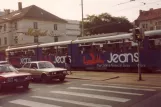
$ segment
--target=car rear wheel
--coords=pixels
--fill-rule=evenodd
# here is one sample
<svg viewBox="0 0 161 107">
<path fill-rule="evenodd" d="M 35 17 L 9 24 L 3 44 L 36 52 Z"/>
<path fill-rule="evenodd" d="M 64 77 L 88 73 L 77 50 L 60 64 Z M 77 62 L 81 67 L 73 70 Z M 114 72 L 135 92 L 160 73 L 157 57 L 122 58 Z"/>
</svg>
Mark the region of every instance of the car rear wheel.
<svg viewBox="0 0 161 107">
<path fill-rule="evenodd" d="M 27 84 L 26 82 L 23 86 L 24 89 L 28 89 L 29 87 L 29 81 Z"/>
<path fill-rule="evenodd" d="M 59 78 L 60 81 L 64 81 L 65 80 L 65 76 Z"/>
</svg>

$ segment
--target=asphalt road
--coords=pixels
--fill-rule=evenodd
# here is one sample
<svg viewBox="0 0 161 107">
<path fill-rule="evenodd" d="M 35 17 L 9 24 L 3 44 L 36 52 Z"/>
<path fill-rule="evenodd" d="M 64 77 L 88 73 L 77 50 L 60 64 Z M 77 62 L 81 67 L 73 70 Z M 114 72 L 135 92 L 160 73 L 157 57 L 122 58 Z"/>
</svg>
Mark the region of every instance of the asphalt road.
<svg viewBox="0 0 161 107">
<path fill-rule="evenodd" d="M 72 79 L 66 79 L 66 81 L 62 83 L 60 82 L 55 81 L 51 83 L 46 84 L 40 83 L 31 83 L 30 85 L 30 89 L 28 90 L 23 90 L 22 88 L 18 88 L 15 90 L 9 89 L 11 90 L 7 90 L 0 94 L 0 107 L 161 107 L 161 87 L 139 86 L 130 85 L 116 84 L 108 84 L 107 82 L 103 81 L 82 80 Z"/>
</svg>

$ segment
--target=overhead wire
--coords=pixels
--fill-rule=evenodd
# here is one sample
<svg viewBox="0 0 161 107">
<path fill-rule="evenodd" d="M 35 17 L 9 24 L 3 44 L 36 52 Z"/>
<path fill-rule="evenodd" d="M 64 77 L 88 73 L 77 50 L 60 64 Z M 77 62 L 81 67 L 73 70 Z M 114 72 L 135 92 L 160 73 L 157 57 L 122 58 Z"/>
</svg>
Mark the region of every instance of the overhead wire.
<svg viewBox="0 0 161 107">
<path fill-rule="evenodd" d="M 125 11 L 124 10 L 130 11 L 128 10 L 136 8 L 143 6 L 150 5 L 156 3 L 161 2 L 161 0 L 157 0 L 157 1 L 147 3 L 143 2 L 141 2 L 142 4 L 141 5 L 128 8 L 121 9 L 121 10 L 115 12 Z"/>
<path fill-rule="evenodd" d="M 155 3 L 161 2 L 161 0 L 158 0 L 153 2 L 145 3 L 145 2 L 139 2 L 142 3 L 141 5 L 138 6 L 130 7 L 130 8 L 124 8 L 124 9 L 115 12 L 120 12 L 120 11 L 129 10 L 134 8 L 137 8 L 141 6 L 150 5 L 150 4 L 154 4 Z M 84 30 L 95 29 L 95 28 L 103 27 L 103 26 L 110 25 L 112 23 L 102 24 L 102 25 L 98 25 L 94 27 L 88 28 L 88 29 L 84 29 Z M 126 4 L 131 2 L 138 1 L 138 0 L 130 0 L 130 1 L 123 2 L 116 5 L 123 5 L 123 4 Z M 17 30 L 24 30 L 24 29 L 27 30 L 28 28 L 31 28 L 31 27 L 24 27 Z M 8 32 L 0 32 L 0 34 L 6 34 L 7 33 L 13 32 L 13 31 L 8 31 Z M 38 24 L 38 25 L 41 25 L 42 28 L 42 25 L 45 26 L 46 24 L 44 23 L 43 24 Z M 53 27 L 53 30 L 50 30 L 50 31 L 54 31 L 54 27 Z M 47 30 L 47 29 L 41 29 L 41 30 Z M 53 25 L 55 24 L 53 23 Z M 115 22 L 116 23 L 116 22 Z M 119 24 L 119 23 L 118 24 Z M 15 31 L 15 30 L 14 31 Z M 25 32 L 25 31 L 24 32 Z M 17 33 L 17 32 L 16 33 Z"/>
</svg>

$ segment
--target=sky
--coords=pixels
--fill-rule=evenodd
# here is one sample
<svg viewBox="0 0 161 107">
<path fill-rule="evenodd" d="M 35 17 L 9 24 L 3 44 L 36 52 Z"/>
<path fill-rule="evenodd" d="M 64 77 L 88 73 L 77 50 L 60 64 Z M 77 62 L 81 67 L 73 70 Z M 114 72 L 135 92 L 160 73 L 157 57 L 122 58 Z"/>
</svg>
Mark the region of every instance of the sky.
<svg viewBox="0 0 161 107">
<path fill-rule="evenodd" d="M 83 8 L 84 13 L 84 17 L 86 17 L 88 15 L 93 15 L 93 14 L 97 15 L 105 12 L 110 14 L 113 16 L 124 16 L 130 20 L 132 23 L 139 15 L 139 10 L 148 10 L 151 8 L 161 8 L 161 0 L 131 0 L 131 3 L 130 0 L 83 0 L 83 4 L 84 10 Z M 22 6 L 25 7 L 32 5 L 35 5 L 55 15 L 64 19 L 81 20 L 82 17 L 81 12 L 81 0 L 0 0 L 0 11 L 2 11 L 5 9 L 17 10 L 18 8 L 18 2 L 22 2 Z M 146 5 L 143 4 L 147 3 L 146 4 Z"/>
</svg>

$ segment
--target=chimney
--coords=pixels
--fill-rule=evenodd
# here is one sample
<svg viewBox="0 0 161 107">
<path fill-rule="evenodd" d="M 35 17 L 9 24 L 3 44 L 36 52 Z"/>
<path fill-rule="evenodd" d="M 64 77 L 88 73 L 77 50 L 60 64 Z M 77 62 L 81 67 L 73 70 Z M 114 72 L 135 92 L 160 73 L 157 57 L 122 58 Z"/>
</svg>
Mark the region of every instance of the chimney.
<svg viewBox="0 0 161 107">
<path fill-rule="evenodd" d="M 22 2 L 18 2 L 18 10 L 22 10 Z"/>
</svg>

